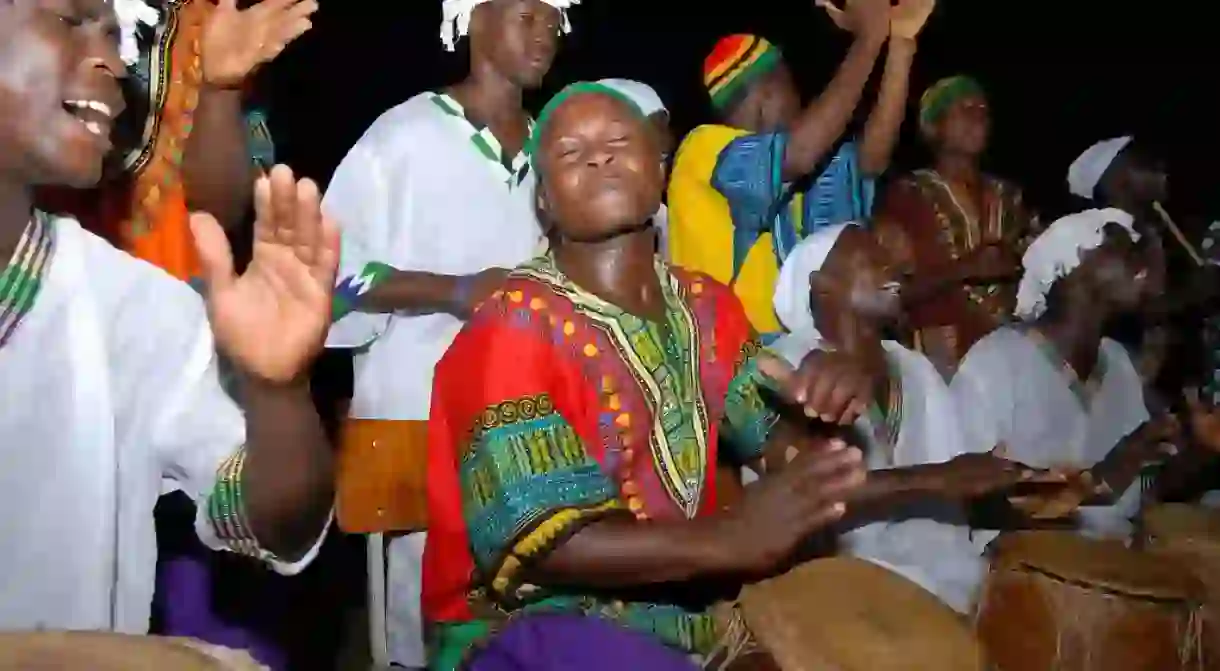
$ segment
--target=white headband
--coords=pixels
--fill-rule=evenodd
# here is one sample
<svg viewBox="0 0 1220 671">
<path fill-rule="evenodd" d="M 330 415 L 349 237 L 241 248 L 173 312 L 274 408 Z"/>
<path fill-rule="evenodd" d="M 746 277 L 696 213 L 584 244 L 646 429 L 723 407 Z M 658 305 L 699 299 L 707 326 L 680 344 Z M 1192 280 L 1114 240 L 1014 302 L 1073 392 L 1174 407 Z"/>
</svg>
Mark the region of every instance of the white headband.
<svg viewBox="0 0 1220 671">
<path fill-rule="evenodd" d="M 1133 241 L 1138 241 L 1140 235 L 1133 229 L 1133 216 L 1121 210 L 1111 209 L 1091 209 L 1058 219 L 1033 241 L 1022 258 L 1024 271 L 1018 287 L 1015 316 L 1022 320 L 1036 319 L 1046 311 L 1046 298 L 1056 281 L 1066 276 L 1079 266 L 1083 253 L 1099 247 L 1105 240 L 1104 226 L 1115 223 L 1128 231 Z"/>
<path fill-rule="evenodd" d="M 602 79 L 598 83 L 614 90 L 632 100 L 644 115 L 648 116 L 660 112 L 668 112 L 667 108 L 655 90 L 649 86 L 638 81 L 623 79 Z"/>
<path fill-rule="evenodd" d="M 1130 135 L 1101 141 L 1086 149 L 1069 167 L 1067 179 L 1070 192 L 1079 197 L 1092 200 L 1095 196 L 1095 189 L 1102 177 L 1119 153 L 1134 140 Z"/>
<path fill-rule="evenodd" d="M 137 39 L 138 28 L 140 24 L 154 26 L 159 22 L 160 14 L 142 0 L 114 0 L 114 7 L 117 19 L 121 29 L 120 54 L 123 61 L 129 66 L 136 64 L 139 58 L 139 51 Z"/>
<path fill-rule="evenodd" d="M 447 50 L 451 52 L 455 50 L 457 40 L 467 35 L 472 14 L 475 7 L 493 0 L 443 0 L 442 9 L 442 23 L 440 37 Z M 580 3 L 581 0 L 540 0 L 546 4 L 556 8 L 561 12 L 562 20 L 561 29 L 564 34 L 570 32 L 571 27 L 567 14 L 567 9 Z"/>
<path fill-rule="evenodd" d="M 848 222 L 819 229 L 800 242 L 787 256 L 780 271 L 773 300 L 773 307 L 780 322 L 790 333 L 816 332 L 815 322 L 810 303 L 810 273 L 821 270 L 842 233 L 850 226 L 858 226 L 857 222 Z"/>
</svg>

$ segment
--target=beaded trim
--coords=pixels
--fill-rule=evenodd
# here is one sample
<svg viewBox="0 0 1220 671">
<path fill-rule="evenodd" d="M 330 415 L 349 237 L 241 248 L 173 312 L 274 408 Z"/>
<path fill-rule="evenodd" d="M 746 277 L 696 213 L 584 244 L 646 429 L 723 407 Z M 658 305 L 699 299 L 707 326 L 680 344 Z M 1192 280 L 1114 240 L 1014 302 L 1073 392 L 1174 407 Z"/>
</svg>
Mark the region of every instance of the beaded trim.
<svg viewBox="0 0 1220 671">
<path fill-rule="evenodd" d="M 217 471 L 216 481 L 207 501 L 207 515 L 219 540 L 235 553 L 258 558 L 264 557 L 266 553 L 261 549 L 248 522 L 242 477 L 247 450 L 243 447 L 221 464 Z"/>
<path fill-rule="evenodd" d="M 893 457 L 902 426 L 903 418 L 903 390 L 901 370 L 891 362 L 888 361 L 889 377 L 886 409 L 875 403 L 871 404 L 868 414 L 869 422 L 872 428 L 874 440 Z"/>
<path fill-rule="evenodd" d="M 36 211 L 27 226 L 8 264 L 0 274 L 0 348 L 6 344 L 22 320 L 34 305 L 54 250 L 54 228 L 46 215 Z"/>
</svg>

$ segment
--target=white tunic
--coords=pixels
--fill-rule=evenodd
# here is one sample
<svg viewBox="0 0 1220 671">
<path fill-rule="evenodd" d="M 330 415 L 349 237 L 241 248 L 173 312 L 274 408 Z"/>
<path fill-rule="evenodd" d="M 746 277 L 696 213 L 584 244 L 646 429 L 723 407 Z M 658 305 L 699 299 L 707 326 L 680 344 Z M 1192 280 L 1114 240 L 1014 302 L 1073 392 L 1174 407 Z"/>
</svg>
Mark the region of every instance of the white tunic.
<svg viewBox="0 0 1220 671">
<path fill-rule="evenodd" d="M 1062 369 L 1062 360 L 1053 359 L 1035 340 L 1018 330 L 1004 326 L 977 342 L 965 356 L 951 384 L 970 449 L 977 451 L 988 450 L 1000 443 L 1006 444 L 1009 458 L 1040 468 L 1056 466 L 1091 467 L 1105 457 L 1122 439 L 1150 418 L 1144 402 L 1142 383 L 1126 349 L 1116 342 L 1105 338 L 1100 345 L 1099 362 L 1106 372 L 1087 407 L 1071 387 L 1069 374 Z M 1082 532 L 1095 536 L 1128 537 L 1139 503 L 1139 483 L 1133 484 L 1113 506 L 1086 507 L 1081 510 Z"/>
<path fill-rule="evenodd" d="M 359 275 L 369 262 L 383 263 L 397 269 L 466 276 L 492 267 L 512 268 L 541 251 L 544 240 L 536 215 L 535 179 L 524 152 L 510 159 L 493 160 L 489 153 L 503 155 L 498 142 L 488 130 L 476 128 L 464 117 L 459 103 L 447 96 L 424 92 L 390 110 L 374 122 L 337 168 L 322 202 L 326 212 L 338 222 L 342 232 L 340 281 Z M 354 361 L 354 390 L 350 413 L 355 418 L 425 421 L 428 417 L 434 367 L 461 328 L 462 321 L 448 314 L 415 315 L 402 311 L 393 315 L 353 313 L 337 321 L 330 332 L 328 347 L 358 349 Z M 424 533 L 393 539 L 389 548 L 387 636 L 390 660 L 408 667 L 425 666 L 419 599 Z"/>
<path fill-rule="evenodd" d="M 199 501 L 211 491 L 219 465 L 245 443 L 245 422 L 240 409 L 220 388 L 212 336 L 201 299 L 192 289 L 153 266 L 122 253 L 67 219 L 56 219 L 56 250 L 35 304 L 0 353 L 0 445 L 4 466 L 0 471 L 0 537 L 5 541 L 0 563 L 4 584 L 0 606 L 0 630 L 41 628 L 112 630 L 134 634 L 147 632 L 157 556 L 153 509 L 162 490 L 180 489 Z M 196 528 L 204 544 L 223 548 L 201 506 Z M 274 565 L 282 573 L 297 573 L 316 555 L 317 545 L 299 563 Z"/>
<path fill-rule="evenodd" d="M 925 588 L 959 612 L 971 612 L 986 565 L 979 548 L 973 543 L 963 509 L 950 503 L 929 502 L 893 511 L 887 518 L 855 528 L 840 536 L 840 547 L 854 555 L 887 568 Z M 868 470 L 883 470 L 946 462 L 966 451 L 954 405 L 946 383 L 927 358 L 892 341 L 884 341 L 883 346 L 892 367 L 900 373 L 902 388 L 902 422 L 893 448 L 879 441 L 869 416 L 860 417 L 855 427 L 862 441 Z M 821 342 L 815 333 L 803 332 L 783 336 L 770 347 L 795 365 Z"/>
</svg>

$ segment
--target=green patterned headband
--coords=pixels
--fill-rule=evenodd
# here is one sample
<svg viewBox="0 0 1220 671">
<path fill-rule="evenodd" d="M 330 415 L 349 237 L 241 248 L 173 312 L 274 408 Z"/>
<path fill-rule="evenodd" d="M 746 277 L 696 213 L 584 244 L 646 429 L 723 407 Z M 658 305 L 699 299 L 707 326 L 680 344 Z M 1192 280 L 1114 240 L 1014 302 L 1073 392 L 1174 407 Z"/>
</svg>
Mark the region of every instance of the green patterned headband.
<svg viewBox="0 0 1220 671">
<path fill-rule="evenodd" d="M 538 116 L 526 145 L 526 150 L 530 158 L 532 169 L 537 170 L 538 150 L 542 136 L 557 109 L 569 100 L 580 95 L 597 94 L 608 96 L 620 101 L 627 106 L 643 120 L 645 116 L 637 104 L 627 96 L 615 89 L 597 82 L 582 81 L 568 85 L 549 100 Z"/>
<path fill-rule="evenodd" d="M 953 104 L 963 99 L 971 97 L 985 97 L 985 91 L 978 81 L 968 76 L 958 75 L 940 80 L 927 89 L 921 98 L 919 119 L 921 126 L 925 126 L 936 123 Z"/>
</svg>

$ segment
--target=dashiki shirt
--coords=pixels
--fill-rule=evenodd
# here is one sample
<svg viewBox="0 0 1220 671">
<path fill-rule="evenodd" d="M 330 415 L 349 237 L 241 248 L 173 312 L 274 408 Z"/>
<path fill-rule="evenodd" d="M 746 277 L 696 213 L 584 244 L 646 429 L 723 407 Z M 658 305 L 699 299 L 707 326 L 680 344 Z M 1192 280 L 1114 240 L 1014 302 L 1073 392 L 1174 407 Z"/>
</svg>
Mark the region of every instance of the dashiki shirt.
<svg viewBox="0 0 1220 671">
<path fill-rule="evenodd" d="M 398 270 L 465 276 L 491 268 L 513 268 L 538 254 L 544 239 L 536 215 L 535 176 L 524 148 L 511 156 L 490 130 L 467 115 L 458 100 L 446 94 L 426 92 L 401 103 L 377 119 L 337 167 L 323 199 L 323 209 L 340 224 L 342 240 L 333 325 L 328 335 L 327 348 L 354 349 L 351 418 L 414 423 L 403 431 L 417 441 L 425 433 L 433 382 L 433 368 L 463 325 L 463 321 L 449 314 L 372 314 L 353 310 L 360 296 Z M 382 569 L 377 537 L 370 537 L 373 575 L 384 570 L 385 580 L 375 577 L 370 581 L 371 610 L 385 611 L 386 618 L 373 618 L 374 640 L 384 639 L 390 661 L 409 668 L 426 666 L 419 593 L 424 534 L 414 533 L 387 539 L 388 568 Z M 413 442 L 415 454 L 423 454 L 427 446 Z"/>
<path fill-rule="evenodd" d="M 818 176 L 792 184 L 782 181 L 781 171 L 788 140 L 787 133 L 750 134 L 746 131 L 718 125 L 704 125 L 691 132 L 683 141 L 677 153 L 668 193 L 670 258 L 675 265 L 703 272 L 732 287 L 743 305 L 754 328 L 767 340 L 782 330 L 773 310 L 772 299 L 780 266 L 794 246 L 809 233 L 829 225 L 868 219 L 873 204 L 874 180 L 861 173 L 855 143 L 844 143 Z"/>
<path fill-rule="evenodd" d="M 6 543 L 0 566 L 6 582 L 0 605 L 0 630 L 96 630 L 146 634 L 153 597 L 157 549 L 153 510 L 162 491 L 181 490 L 198 503 L 194 529 L 205 546 L 260 558 L 282 573 L 298 573 L 314 558 L 325 534 L 299 562 L 282 562 L 259 546 L 244 517 L 242 472 L 245 461 L 245 420 L 240 408 L 220 387 L 215 346 L 201 296 L 160 269 L 132 257 L 82 229 L 75 220 L 38 216 L 8 268 L 0 304 L 5 327 L 0 364 L 0 451 L 5 468 L 0 469 L 0 534 Z"/>
<path fill-rule="evenodd" d="M 711 513 L 717 509 L 714 473 L 721 445 L 734 463 L 756 460 L 777 416 L 761 402 L 751 329 L 733 293 L 713 279 L 656 264 L 668 307 L 664 323 L 631 315 L 571 283 L 546 255 L 514 270 L 504 288 L 481 307 L 438 364 L 429 433 L 429 507 L 431 516 L 424 571 L 424 608 L 435 628 L 433 667 L 454 669 L 465 649 L 512 613 L 562 611 L 606 618 L 653 635 L 670 647 L 698 656 L 710 652 L 722 634 L 708 609 L 649 602 L 648 598 L 618 600 L 580 591 L 557 591 L 528 583 L 522 566 L 593 522 L 615 514 L 643 520 L 681 520 Z"/>
<path fill-rule="evenodd" d="M 982 452 L 1004 443 L 1009 458 L 1036 468 L 1067 467 L 1090 468 L 1103 459 L 1118 443 L 1150 418 L 1146 407 L 1143 384 L 1126 348 L 1112 339 L 1102 339 L 1095 368 L 1088 379 L 1082 380 L 1055 347 L 1033 327 L 1001 327 L 977 342 L 963 360 L 951 384 L 969 451 Z M 1090 506 L 1080 509 L 1078 522 L 1082 533 L 1094 536 L 1125 538 L 1131 533 L 1131 519 L 1138 511 L 1141 490 L 1137 481 L 1112 506 Z"/>
<path fill-rule="evenodd" d="M 878 216 L 886 225 L 879 227 L 882 244 L 909 263 L 909 269 L 918 276 L 921 272 L 943 269 L 987 243 L 1001 242 L 1015 247 L 1018 256 L 1032 238 L 1036 228 L 1023 207 L 1020 190 L 1010 183 L 988 176 L 983 177 L 984 188 L 977 217 L 969 215 L 945 180 L 933 170 L 919 170 L 895 182 L 886 192 Z M 1017 283 L 1010 283 L 953 287 L 911 309 L 912 347 L 926 354 L 944 375 L 951 376 L 961 358 L 978 339 L 1010 320 L 1015 308 Z"/>
</svg>

